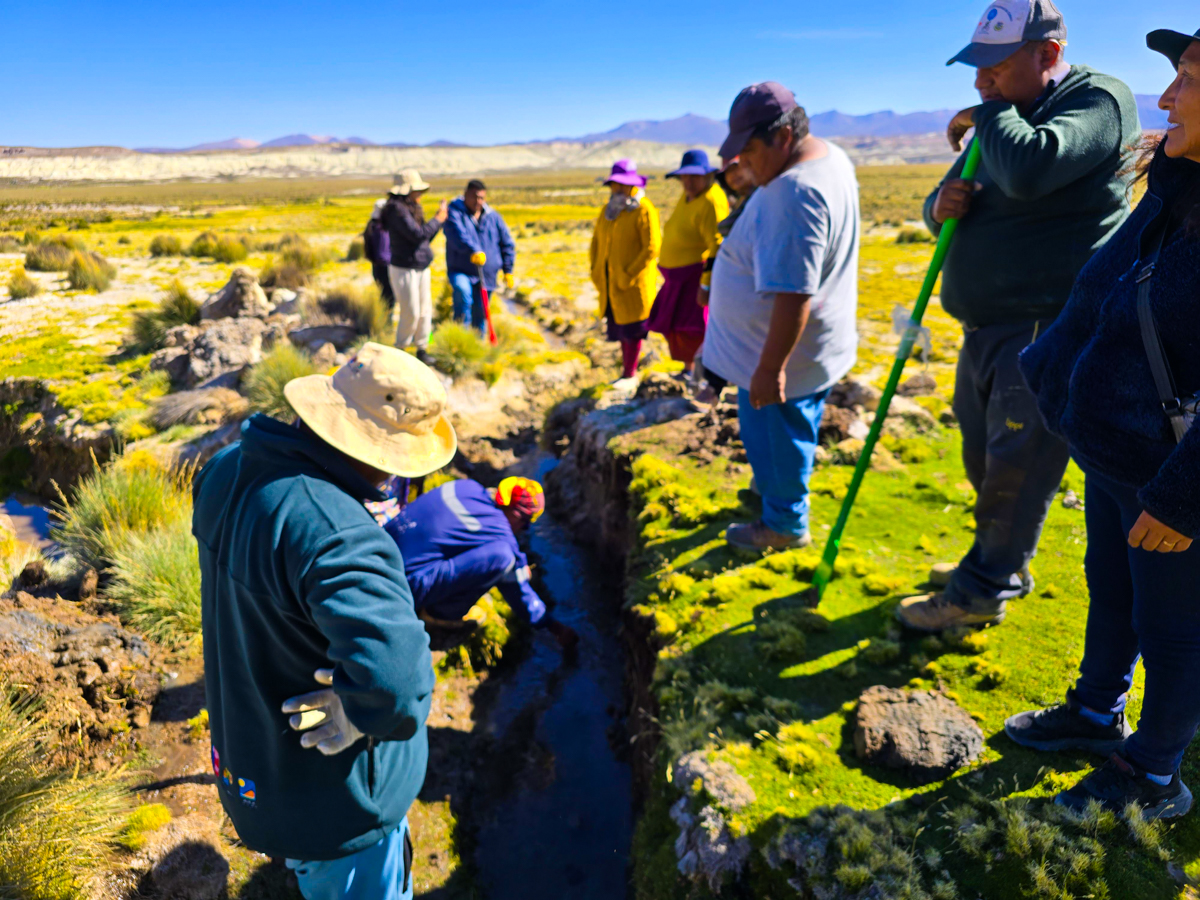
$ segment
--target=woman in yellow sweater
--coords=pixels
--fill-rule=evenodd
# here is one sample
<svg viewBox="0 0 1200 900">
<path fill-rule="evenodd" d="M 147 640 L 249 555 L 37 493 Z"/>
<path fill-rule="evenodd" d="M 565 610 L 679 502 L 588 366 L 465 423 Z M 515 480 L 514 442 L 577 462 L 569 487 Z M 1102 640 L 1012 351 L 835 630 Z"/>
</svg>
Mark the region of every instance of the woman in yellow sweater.
<svg viewBox="0 0 1200 900">
<path fill-rule="evenodd" d="M 681 167 L 665 177 L 679 177 L 684 191 L 664 229 L 659 268 L 666 280 L 657 296 L 649 321 L 649 330 L 665 335 L 673 359 L 684 362 L 687 374 L 692 372 L 696 353 L 703 342 L 707 318 L 707 303 L 699 303 L 699 291 L 707 291 L 713 262 L 723 237 L 717 226 L 729 213 L 729 204 L 725 194 L 715 182 L 716 169 L 710 166 L 707 155 L 703 150 L 689 150 L 684 154 Z"/>
<path fill-rule="evenodd" d="M 662 240 L 658 211 L 642 191 L 647 178 L 637 173 L 635 162 L 624 158 L 615 163 L 605 184 L 613 191 L 609 201 L 597 219 L 590 248 L 591 276 L 600 296 L 600 315 L 607 318 L 607 338 L 621 343 L 623 362 L 623 378 L 631 378 L 635 374 L 642 344 L 648 333 L 647 320 L 651 311 L 656 283 L 655 265 L 659 255 Z"/>
</svg>

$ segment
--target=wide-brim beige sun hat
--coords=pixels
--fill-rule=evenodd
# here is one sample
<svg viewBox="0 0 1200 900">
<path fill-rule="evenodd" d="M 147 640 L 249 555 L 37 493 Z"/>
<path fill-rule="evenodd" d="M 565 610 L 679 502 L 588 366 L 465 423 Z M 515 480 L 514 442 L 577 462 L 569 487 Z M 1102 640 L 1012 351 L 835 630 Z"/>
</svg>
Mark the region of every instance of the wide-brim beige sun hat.
<svg viewBox="0 0 1200 900">
<path fill-rule="evenodd" d="M 427 190 L 432 186 L 423 180 L 418 170 L 414 169 L 406 169 L 394 176 L 393 183 L 390 193 L 405 196 L 414 191 L 422 191 Z"/>
<path fill-rule="evenodd" d="M 321 439 L 351 457 L 380 470 L 402 477 L 421 477 L 444 467 L 453 459 L 458 445 L 454 430 L 446 415 L 447 397 L 444 386 L 431 369 L 403 350 L 370 342 L 332 375 L 311 375 L 292 380 L 284 388 L 285 396 L 301 420 Z"/>
</svg>

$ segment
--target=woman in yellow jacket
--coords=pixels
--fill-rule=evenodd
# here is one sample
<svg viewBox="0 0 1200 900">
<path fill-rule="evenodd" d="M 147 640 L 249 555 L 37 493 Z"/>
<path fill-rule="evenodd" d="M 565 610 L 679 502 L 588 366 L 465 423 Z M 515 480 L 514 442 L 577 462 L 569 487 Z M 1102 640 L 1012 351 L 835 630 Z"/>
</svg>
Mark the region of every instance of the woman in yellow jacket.
<svg viewBox="0 0 1200 900">
<path fill-rule="evenodd" d="M 655 268 L 662 240 L 658 211 L 642 191 L 647 178 L 637 173 L 634 161 L 624 159 L 615 162 L 605 184 L 613 191 L 609 201 L 597 219 L 590 248 L 591 276 L 600 296 L 599 314 L 607 318 L 607 338 L 621 343 L 623 362 L 623 379 L 635 375 L 642 343 L 648 333 L 647 321 L 653 304 L 657 279 Z"/>
<path fill-rule="evenodd" d="M 659 268 L 666 280 L 659 292 L 650 316 L 649 329 L 665 336 L 673 359 L 684 363 L 686 373 L 692 373 L 696 354 L 703 342 L 707 320 L 707 292 L 713 263 L 722 240 L 718 225 L 729 213 L 729 204 L 725 194 L 715 182 L 716 169 L 710 166 L 704 150 L 689 150 L 684 154 L 681 167 L 665 177 L 680 177 L 684 192 L 665 226 Z"/>
</svg>

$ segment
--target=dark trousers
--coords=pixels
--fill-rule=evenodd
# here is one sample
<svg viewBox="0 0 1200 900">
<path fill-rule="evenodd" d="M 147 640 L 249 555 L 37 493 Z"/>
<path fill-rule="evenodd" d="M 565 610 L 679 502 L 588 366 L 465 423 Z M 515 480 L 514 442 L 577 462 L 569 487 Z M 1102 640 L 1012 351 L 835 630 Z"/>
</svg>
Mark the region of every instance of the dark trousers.
<svg viewBox="0 0 1200 900">
<path fill-rule="evenodd" d="M 379 288 L 382 300 L 389 312 L 395 307 L 395 299 L 390 282 L 388 271 L 388 267 L 386 263 L 372 263 L 372 272 L 373 278 Z"/>
<path fill-rule="evenodd" d="M 460 620 L 491 589 L 498 586 L 514 569 L 516 560 L 509 546 L 502 543 L 492 543 L 468 550 L 454 557 L 419 567 L 406 573 L 413 595 L 415 608 L 440 619 Z"/>
<path fill-rule="evenodd" d="M 967 331 L 958 364 L 953 408 L 961 428 L 965 471 L 978 496 L 975 508 L 976 534 L 973 546 L 960 563 L 946 591 L 949 600 L 977 611 L 997 611 L 1006 600 L 1027 591 L 1024 574 L 1035 552 L 1049 506 L 1060 485 L 1069 459 L 1067 444 L 1044 428 L 1034 397 L 1017 368 L 1017 355 L 1049 322 L 994 325 Z"/>
<path fill-rule="evenodd" d="M 1123 710 L 1140 652 L 1145 670 L 1145 694 L 1137 730 L 1126 743 L 1126 751 L 1135 763 L 1153 774 L 1170 775 L 1179 767 L 1184 752 L 1200 724 L 1200 693 L 1194 681 L 1200 669 L 1200 605 L 1197 601 L 1196 576 L 1200 562 L 1200 546 L 1183 552 L 1166 554 L 1128 547 L 1127 536 L 1143 510 L 1135 490 L 1093 473 L 1087 473 L 1085 514 L 1087 529 L 1086 573 L 1090 599 L 1084 654 L 1075 696 L 1086 707 L 1101 712 Z"/>
</svg>

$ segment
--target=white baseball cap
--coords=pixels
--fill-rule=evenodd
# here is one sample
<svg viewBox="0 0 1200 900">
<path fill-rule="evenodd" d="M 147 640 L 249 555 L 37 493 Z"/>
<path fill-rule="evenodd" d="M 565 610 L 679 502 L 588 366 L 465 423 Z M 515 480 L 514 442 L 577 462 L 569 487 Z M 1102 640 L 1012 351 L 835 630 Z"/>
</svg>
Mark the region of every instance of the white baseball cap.
<svg viewBox="0 0 1200 900">
<path fill-rule="evenodd" d="M 947 66 L 959 62 L 979 68 L 995 66 L 1004 61 L 1028 42 L 1056 40 L 1066 43 L 1067 31 L 1062 14 L 1051 0 L 996 0 L 987 7 L 976 28 L 970 44 L 948 61 Z"/>
</svg>

